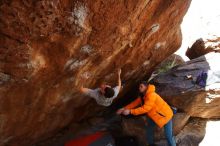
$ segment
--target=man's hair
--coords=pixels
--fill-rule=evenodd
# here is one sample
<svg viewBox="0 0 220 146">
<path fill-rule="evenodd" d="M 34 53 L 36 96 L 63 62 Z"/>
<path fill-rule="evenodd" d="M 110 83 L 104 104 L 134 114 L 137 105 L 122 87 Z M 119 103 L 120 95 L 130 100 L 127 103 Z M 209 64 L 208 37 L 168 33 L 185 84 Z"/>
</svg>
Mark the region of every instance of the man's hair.
<svg viewBox="0 0 220 146">
<path fill-rule="evenodd" d="M 107 98 L 112 98 L 113 97 L 115 93 L 113 89 L 109 87 L 106 87 L 105 90 L 104 96 Z"/>
</svg>

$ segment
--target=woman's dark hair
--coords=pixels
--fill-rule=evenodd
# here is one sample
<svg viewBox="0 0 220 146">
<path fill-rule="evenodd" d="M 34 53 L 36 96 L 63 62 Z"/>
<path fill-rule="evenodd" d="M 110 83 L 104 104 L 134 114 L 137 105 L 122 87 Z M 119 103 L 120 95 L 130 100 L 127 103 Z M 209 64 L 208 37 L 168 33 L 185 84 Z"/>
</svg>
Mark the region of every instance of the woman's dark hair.
<svg viewBox="0 0 220 146">
<path fill-rule="evenodd" d="M 140 84 L 142 84 L 146 86 L 149 84 L 145 81 L 141 81 Z"/>
<path fill-rule="evenodd" d="M 104 96 L 107 98 L 112 98 L 113 97 L 115 93 L 113 89 L 109 87 L 106 87 L 105 90 Z"/>
</svg>

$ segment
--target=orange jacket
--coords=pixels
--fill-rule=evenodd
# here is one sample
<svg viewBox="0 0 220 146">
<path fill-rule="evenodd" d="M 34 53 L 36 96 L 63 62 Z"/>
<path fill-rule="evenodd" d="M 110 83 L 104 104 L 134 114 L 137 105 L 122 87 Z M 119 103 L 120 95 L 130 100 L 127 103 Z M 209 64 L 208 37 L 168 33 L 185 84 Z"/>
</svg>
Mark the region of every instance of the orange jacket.
<svg viewBox="0 0 220 146">
<path fill-rule="evenodd" d="M 138 98 L 124 108 L 129 109 L 130 109 L 132 115 L 137 115 L 146 114 L 161 128 L 170 121 L 173 116 L 173 112 L 170 107 L 155 91 L 155 86 L 153 85 L 148 85 L 148 88 L 146 93 L 143 99 L 144 99 L 144 103 L 142 106 L 141 103 L 142 103 L 141 98 Z M 134 108 L 138 106 L 141 105 L 140 107 L 136 108 Z"/>
</svg>

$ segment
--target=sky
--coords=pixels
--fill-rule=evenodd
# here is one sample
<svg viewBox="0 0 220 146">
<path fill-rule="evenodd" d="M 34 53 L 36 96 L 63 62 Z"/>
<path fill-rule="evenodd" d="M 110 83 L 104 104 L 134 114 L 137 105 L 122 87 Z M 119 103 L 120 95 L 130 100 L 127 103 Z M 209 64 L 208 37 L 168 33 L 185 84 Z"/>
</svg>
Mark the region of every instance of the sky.
<svg viewBox="0 0 220 146">
<path fill-rule="evenodd" d="M 181 56 L 186 60 L 188 60 L 188 59 L 185 55 L 187 48 L 192 46 L 192 45 L 197 39 L 202 38 L 211 38 L 214 36 L 220 36 L 220 0 L 192 0 L 192 2 L 188 11 L 185 16 L 181 25 L 183 39 L 181 48 L 175 53 Z"/>
<path fill-rule="evenodd" d="M 206 125 L 206 133 L 204 138 L 200 144 L 198 145 L 201 146 L 219 146 L 220 144 L 219 134 L 220 126 L 220 121 L 208 121 Z"/>
</svg>

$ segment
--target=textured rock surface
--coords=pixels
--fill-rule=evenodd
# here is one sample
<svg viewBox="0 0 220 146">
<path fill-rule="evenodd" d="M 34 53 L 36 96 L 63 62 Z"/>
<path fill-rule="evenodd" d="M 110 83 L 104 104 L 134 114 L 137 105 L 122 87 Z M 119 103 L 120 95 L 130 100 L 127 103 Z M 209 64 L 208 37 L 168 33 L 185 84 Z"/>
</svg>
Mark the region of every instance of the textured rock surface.
<svg viewBox="0 0 220 146">
<path fill-rule="evenodd" d="M 137 117 L 139 118 L 134 118 L 124 119 L 122 123 L 122 129 L 124 134 L 127 135 L 134 136 L 138 138 L 142 143 L 146 143 L 146 129 L 144 125 L 147 123 L 143 118 Z M 184 127 L 187 123 L 190 117 L 188 114 L 184 113 L 176 113 L 173 119 L 173 131 L 175 135 L 179 134 L 180 132 Z M 161 129 L 157 127 L 156 129 L 155 127 L 155 140 L 160 141 L 158 140 L 165 139 L 164 130 L 163 128 Z"/>
<path fill-rule="evenodd" d="M 154 72 L 159 73 L 165 72 L 169 70 L 175 66 L 182 64 L 185 62 L 181 56 L 174 54 L 172 54 L 172 55 L 168 57 L 163 61 L 156 67 Z"/>
<path fill-rule="evenodd" d="M 85 0 L 52 0 L 44 1 L 24 0 L 20 1 L 12 0 L 6 1 L 0 1 L 0 110 L 0 145 L 27 145 L 46 138 L 65 126 L 71 122 L 78 122 L 97 113 L 102 109 L 91 100 L 84 97 L 78 93 L 77 89 L 83 84 L 89 87 L 94 87 L 103 80 L 112 83 L 116 81 L 114 71 L 118 66 L 124 70 L 123 79 L 128 81 L 128 86 L 145 75 L 150 73 L 155 65 L 178 49 L 181 43 L 181 37 L 180 24 L 184 15 L 187 10 L 191 0 L 168 0 L 164 1 L 160 0 L 130 0 L 126 1 L 100 0 L 91 1 Z"/>
<path fill-rule="evenodd" d="M 176 137 L 176 141 L 178 146 L 196 146 L 200 145 L 200 143 L 203 139 L 206 134 L 206 126 L 207 120 L 203 119 L 193 118 L 194 119 L 190 119 L 190 120 L 184 128 Z M 159 146 L 168 146 L 168 145 L 165 139 L 164 139 L 157 142 L 155 143 Z"/>
<path fill-rule="evenodd" d="M 205 136 L 206 134 L 206 126 L 207 120 L 205 119 L 200 119 L 194 118 L 196 119 L 191 119 L 189 122 L 180 133 L 176 136 L 176 140 L 179 145 L 180 146 L 198 146 Z"/>
<path fill-rule="evenodd" d="M 192 46 L 192 47 L 187 49 L 186 56 L 191 59 L 193 59 L 201 56 L 206 54 L 210 52 L 220 52 L 220 37 L 216 37 L 214 38 L 206 39 L 202 39 L 202 38 L 197 40 Z"/>
<path fill-rule="evenodd" d="M 166 72 L 172 68 L 176 66 L 184 63 L 185 62 L 183 58 L 181 56 L 174 54 L 173 54 L 168 57 L 157 66 L 156 67 L 154 71 L 151 75 L 151 77 L 147 80 L 150 80 L 159 74 L 162 73 Z"/>
<path fill-rule="evenodd" d="M 156 76 L 153 80 L 157 87 L 157 91 L 169 104 L 173 105 L 182 110 L 190 115 L 195 117 L 210 118 L 220 118 L 220 105 L 219 107 L 220 101 L 220 69 L 218 65 L 220 61 L 220 53 L 210 53 L 206 55 L 187 62 L 174 68 L 167 72 Z M 206 72 L 208 75 L 206 86 L 202 87 L 196 84 L 195 83 L 197 76 L 203 72 Z M 191 78 L 187 78 L 187 76 L 191 76 Z"/>
</svg>

